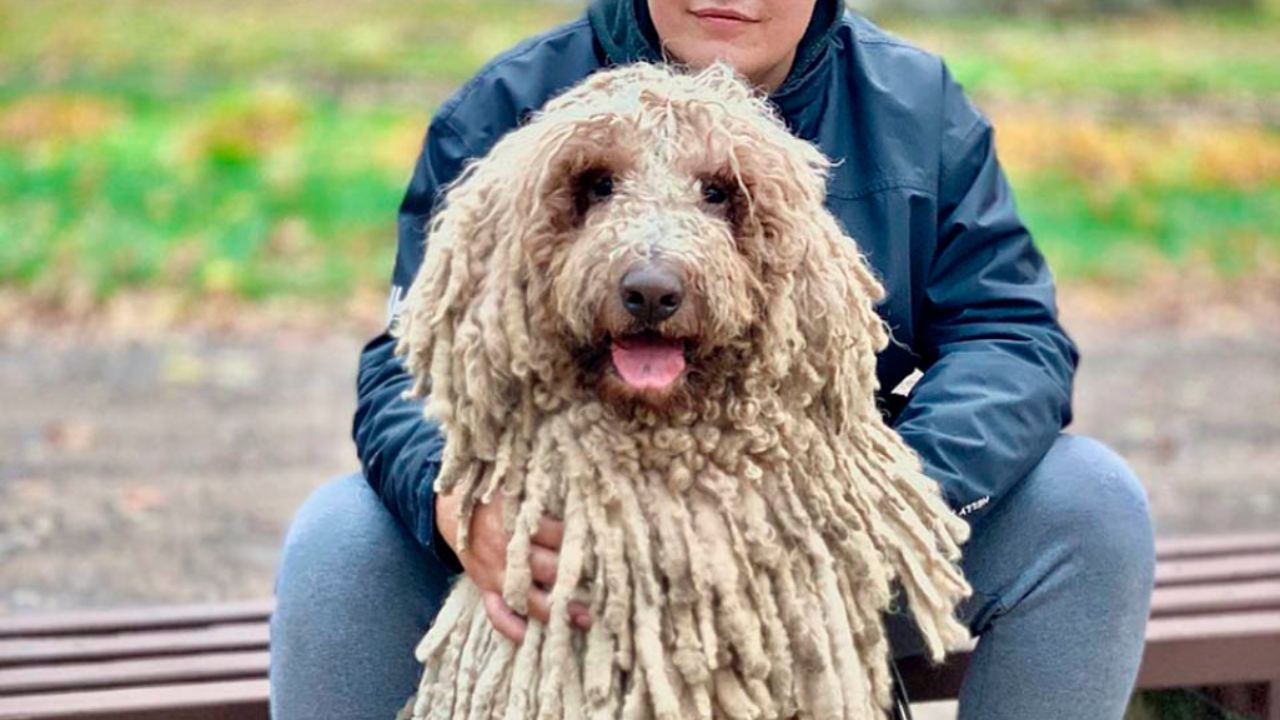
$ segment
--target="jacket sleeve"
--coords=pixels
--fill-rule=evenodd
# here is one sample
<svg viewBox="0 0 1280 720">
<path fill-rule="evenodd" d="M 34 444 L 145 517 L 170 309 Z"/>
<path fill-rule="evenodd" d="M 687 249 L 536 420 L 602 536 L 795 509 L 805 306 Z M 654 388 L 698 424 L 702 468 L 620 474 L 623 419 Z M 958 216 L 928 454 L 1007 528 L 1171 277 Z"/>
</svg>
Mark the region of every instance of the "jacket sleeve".
<svg viewBox="0 0 1280 720">
<path fill-rule="evenodd" d="M 922 356 L 924 372 L 894 426 L 922 457 L 927 475 L 939 482 L 949 503 L 962 515 L 974 515 L 1017 483 L 1042 459 L 1063 427 L 1070 422 L 1073 375 L 1079 358 L 1076 347 L 1058 323 L 1053 276 L 1018 216 L 1011 190 L 996 157 L 991 124 L 972 105 L 944 70 L 944 114 L 938 205 L 938 237 L 928 278 L 916 351 Z"/>
<path fill-rule="evenodd" d="M 403 394 L 411 385 L 411 378 L 394 352 L 395 340 L 386 331 L 369 342 L 362 351 L 357 378 L 357 407 L 353 422 L 353 436 L 366 481 L 420 544 L 457 573 L 462 569 L 452 551 L 436 534 L 433 515 L 434 501 L 433 485 L 440 468 L 444 437 L 437 425 L 424 420 L 421 402 L 404 399 Z M 388 312 L 392 317 L 422 263 L 426 223 L 439 200 L 440 190 L 455 178 L 469 155 L 464 142 L 445 117 L 439 114 L 429 129 L 410 184 L 399 210 L 398 248 Z"/>
</svg>

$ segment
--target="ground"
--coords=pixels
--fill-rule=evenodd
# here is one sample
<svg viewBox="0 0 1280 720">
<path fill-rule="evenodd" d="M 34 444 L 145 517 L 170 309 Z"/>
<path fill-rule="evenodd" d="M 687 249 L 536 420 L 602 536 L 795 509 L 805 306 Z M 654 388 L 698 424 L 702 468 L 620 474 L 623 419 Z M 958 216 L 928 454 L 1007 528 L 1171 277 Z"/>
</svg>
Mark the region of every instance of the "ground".
<svg viewBox="0 0 1280 720">
<path fill-rule="evenodd" d="M 111 317 L 47 327 L 14 318 L 0 324 L 0 459 L 0 612 L 263 597 L 270 594 L 279 548 L 292 513 L 317 484 L 357 468 L 349 433 L 357 352 L 378 321 L 289 322 L 192 323 L 194 329 L 157 332 Z M 1174 285 L 1168 289 L 1121 293 L 1071 286 L 1062 293 L 1066 322 L 1083 349 L 1073 431 L 1099 437 L 1128 458 L 1146 484 L 1161 536 L 1271 529 L 1280 507 L 1280 449 L 1274 442 L 1280 435 L 1280 337 L 1275 293 L 1193 294 Z"/>
</svg>

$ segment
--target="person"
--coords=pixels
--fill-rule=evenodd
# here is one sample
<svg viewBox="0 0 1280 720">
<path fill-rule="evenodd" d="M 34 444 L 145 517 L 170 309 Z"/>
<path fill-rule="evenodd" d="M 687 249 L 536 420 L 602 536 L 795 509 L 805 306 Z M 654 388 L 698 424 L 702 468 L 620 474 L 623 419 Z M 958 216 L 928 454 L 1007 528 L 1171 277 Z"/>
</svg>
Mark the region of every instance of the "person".
<svg viewBox="0 0 1280 720">
<path fill-rule="evenodd" d="M 1021 220 L 995 152 L 992 125 L 970 102 L 941 59 L 895 38 L 835 0 L 595 0 L 583 17 L 524 42 L 491 62 L 442 106 L 432 120 L 399 216 L 399 246 L 393 275 L 392 310 L 422 263 L 424 226 L 459 170 L 552 97 L 602 67 L 638 61 L 674 61 L 697 67 L 724 60 L 768 96 L 793 133 L 818 145 L 834 162 L 827 205 L 856 240 L 889 290 L 880 310 L 895 340 L 878 359 L 879 386 L 891 390 L 916 369 L 923 373 L 903 403 L 882 397 L 894 427 L 916 451 L 954 509 L 972 523 L 963 565 L 975 591 L 964 617 L 980 640 L 960 696 L 960 717 L 986 720 L 1076 718 L 1099 720 L 1122 717 L 1140 660 L 1154 571 L 1153 537 L 1144 491 L 1122 459 L 1094 440 L 1061 432 L 1069 422 L 1077 350 L 1058 322 L 1052 276 Z M 411 383 L 385 332 L 363 348 L 353 432 L 363 472 L 322 486 L 299 511 L 284 546 L 271 639 L 271 701 L 274 718 L 390 717 L 415 689 L 419 669 L 411 653 L 457 573 L 464 570 L 485 590 L 487 612 L 498 630 L 518 641 L 525 622 L 500 601 L 506 539 L 496 507 L 476 512 L 468 552 L 454 556 L 451 498 L 435 498 L 432 487 L 445 438 L 402 393 Z M 554 576 L 560 526 L 548 518 L 535 535 L 531 616 L 546 617 L 544 589 Z M 889 620 L 896 655 L 914 652 L 912 631 L 895 615 Z M 592 619 L 577 607 L 573 622 L 588 625 Z"/>
</svg>

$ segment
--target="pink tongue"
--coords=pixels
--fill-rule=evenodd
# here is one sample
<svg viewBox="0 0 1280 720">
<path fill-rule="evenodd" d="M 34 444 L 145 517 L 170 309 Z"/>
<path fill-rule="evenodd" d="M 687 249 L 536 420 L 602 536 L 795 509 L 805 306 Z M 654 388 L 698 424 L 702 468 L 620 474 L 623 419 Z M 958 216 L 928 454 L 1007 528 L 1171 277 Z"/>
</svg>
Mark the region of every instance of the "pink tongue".
<svg viewBox="0 0 1280 720">
<path fill-rule="evenodd" d="M 624 340 L 615 340 L 611 346 L 612 363 L 625 383 L 636 389 L 665 389 L 676 381 L 685 368 L 683 344 L 679 341 L 656 338 L 628 338 Z"/>
</svg>

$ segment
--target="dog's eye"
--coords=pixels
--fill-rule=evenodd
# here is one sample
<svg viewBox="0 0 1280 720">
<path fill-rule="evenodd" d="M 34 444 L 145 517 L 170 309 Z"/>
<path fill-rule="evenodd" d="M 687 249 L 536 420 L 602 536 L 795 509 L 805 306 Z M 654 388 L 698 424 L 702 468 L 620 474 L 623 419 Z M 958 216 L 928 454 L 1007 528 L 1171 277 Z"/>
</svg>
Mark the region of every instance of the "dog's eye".
<svg viewBox="0 0 1280 720">
<path fill-rule="evenodd" d="M 704 201 L 713 205 L 719 205 L 728 202 L 730 195 L 729 189 L 724 184 L 717 182 L 708 182 L 703 184 L 702 193 Z"/>
<path fill-rule="evenodd" d="M 614 188 L 614 183 L 612 175 L 605 173 L 601 174 L 589 179 L 587 187 L 587 194 L 588 200 L 594 203 L 609 197 L 613 194 Z"/>
<path fill-rule="evenodd" d="M 579 220 L 594 206 L 603 202 L 614 194 L 614 175 L 606 169 L 593 169 L 581 173 L 574 179 L 573 186 L 574 201 Z"/>
</svg>

